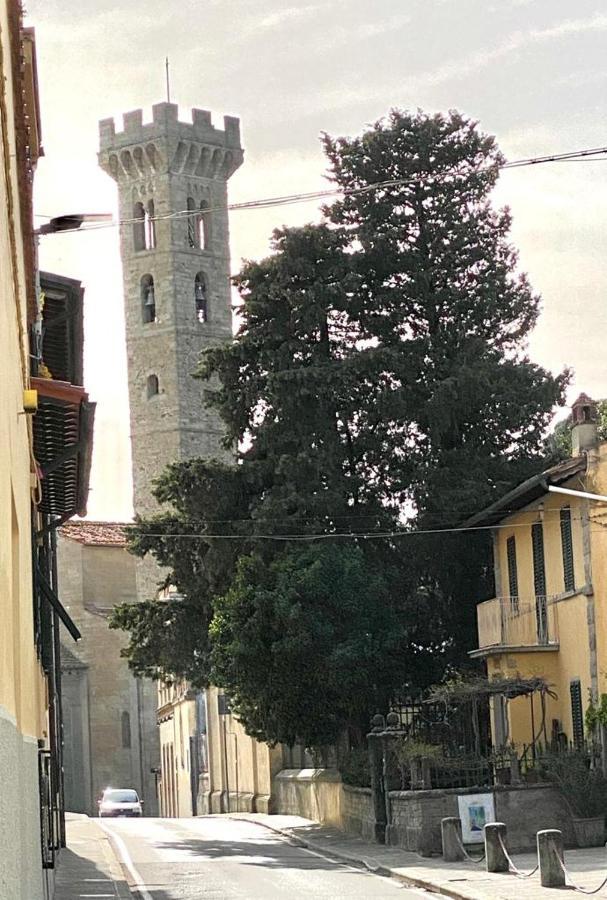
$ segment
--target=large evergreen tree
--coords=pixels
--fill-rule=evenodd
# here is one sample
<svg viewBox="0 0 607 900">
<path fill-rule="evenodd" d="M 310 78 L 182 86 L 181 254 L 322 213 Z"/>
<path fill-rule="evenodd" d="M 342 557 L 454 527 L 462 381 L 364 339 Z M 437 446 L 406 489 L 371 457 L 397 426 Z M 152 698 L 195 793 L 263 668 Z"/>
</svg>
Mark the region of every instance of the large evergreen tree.
<svg viewBox="0 0 607 900">
<path fill-rule="evenodd" d="M 213 385 L 206 400 L 222 414 L 228 446 L 240 446 L 237 466 L 197 461 L 171 466 L 158 488 L 158 498 L 171 504 L 173 511 L 138 524 L 135 551 L 155 553 L 186 598 L 169 608 L 164 619 L 150 606 L 120 608 L 114 623 L 132 632 L 128 652 L 133 666 L 142 673 L 174 672 L 224 685 L 249 731 L 265 739 L 325 743 L 347 724 L 357 725 L 400 684 L 421 685 L 437 678 L 448 664 L 460 660 L 473 641 L 474 600 L 487 586 L 486 541 L 480 536 L 434 533 L 455 525 L 541 465 L 542 437 L 556 403 L 562 403 L 566 375 L 555 378 L 526 358 L 525 340 L 538 315 L 538 303 L 508 241 L 510 214 L 493 209 L 490 199 L 502 159 L 493 140 L 457 113 L 433 116 L 395 112 L 357 139 L 324 139 L 333 177 L 345 197 L 326 209 L 324 223 L 275 232 L 271 257 L 246 264 L 236 281 L 242 299 L 241 326 L 233 344 L 206 351 L 199 375 Z M 154 629 L 163 652 L 155 652 Z"/>
</svg>

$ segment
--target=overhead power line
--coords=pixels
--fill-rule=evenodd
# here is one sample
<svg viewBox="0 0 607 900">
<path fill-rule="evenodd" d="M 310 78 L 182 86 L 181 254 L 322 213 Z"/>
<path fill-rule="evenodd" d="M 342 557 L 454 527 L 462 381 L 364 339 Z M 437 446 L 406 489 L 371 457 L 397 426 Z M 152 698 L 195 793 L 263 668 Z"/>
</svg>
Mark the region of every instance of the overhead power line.
<svg viewBox="0 0 607 900">
<path fill-rule="evenodd" d="M 354 196 L 395 187 L 401 187 L 420 183 L 420 178 L 409 178 L 382 181 L 351 189 L 329 188 L 322 190 L 270 197 L 205 208 L 204 213 L 230 211 L 234 212 L 263 209 L 310 202 L 327 198 L 341 196 Z M 607 146 L 563 153 L 524 158 L 507 162 L 497 167 L 500 170 L 515 169 L 557 162 L 596 161 L 607 160 Z M 61 230 L 62 234 L 75 232 L 82 233 L 100 229 L 112 228 L 141 222 L 141 218 L 125 218 L 115 222 L 103 223 L 94 223 L 77 228 Z M 493 166 L 482 169 L 472 170 L 468 173 L 456 169 L 448 170 L 429 176 L 439 180 L 467 174 L 479 174 L 493 170 Z M 195 214 L 190 208 L 153 216 L 150 221 L 158 221 L 191 217 Z"/>
<path fill-rule="evenodd" d="M 204 540 L 253 541 L 312 542 L 326 540 L 389 540 L 413 537 L 453 533 L 468 533 L 508 529 L 529 528 L 529 523 L 510 523 L 504 524 L 465 526 L 379 532 L 323 532 L 311 534 L 257 534 L 253 533 L 243 534 L 231 534 L 187 532 L 177 533 L 153 532 L 144 532 L 140 537 L 163 538 L 171 540 Z M 590 528 L 592 532 L 603 533 L 607 527 L 598 522 L 599 528 Z M 572 520 L 581 520 L 580 516 L 572 516 Z M 127 526 L 127 533 L 131 527 Z"/>
</svg>

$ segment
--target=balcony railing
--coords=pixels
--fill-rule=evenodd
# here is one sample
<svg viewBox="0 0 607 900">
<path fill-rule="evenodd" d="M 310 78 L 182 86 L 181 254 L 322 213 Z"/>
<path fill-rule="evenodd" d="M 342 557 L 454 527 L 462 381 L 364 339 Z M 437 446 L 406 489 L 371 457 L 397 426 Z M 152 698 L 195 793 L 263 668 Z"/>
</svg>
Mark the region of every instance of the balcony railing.
<svg viewBox="0 0 607 900">
<path fill-rule="evenodd" d="M 510 597 L 500 597 L 489 600 L 477 606 L 477 616 L 479 643 L 479 648 L 483 649 L 495 646 L 530 647 L 550 646 L 558 643 L 558 605 L 551 596 L 539 595 L 534 598 Z"/>
</svg>

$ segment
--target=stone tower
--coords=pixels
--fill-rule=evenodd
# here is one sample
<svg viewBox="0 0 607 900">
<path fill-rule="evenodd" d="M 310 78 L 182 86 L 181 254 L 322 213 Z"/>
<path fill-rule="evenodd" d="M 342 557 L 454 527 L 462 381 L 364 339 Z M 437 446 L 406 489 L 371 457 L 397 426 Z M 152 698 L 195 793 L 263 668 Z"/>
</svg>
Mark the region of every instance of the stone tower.
<svg viewBox="0 0 607 900">
<path fill-rule="evenodd" d="M 142 109 L 124 114 L 123 130 L 117 132 L 113 118 L 100 122 L 100 166 L 118 183 L 128 366 L 132 456 L 135 511 L 144 515 L 156 507 L 151 494 L 152 481 L 168 463 L 193 457 L 226 455 L 221 446 L 222 426 L 216 414 L 203 407 L 203 385 L 191 377 L 202 349 L 232 336 L 227 181 L 243 160 L 238 119 L 225 116 L 223 131 L 213 126 L 209 112 L 194 108 L 191 123 L 179 122 L 177 105 L 163 102 L 154 106 L 152 123 L 143 124 Z"/>
</svg>

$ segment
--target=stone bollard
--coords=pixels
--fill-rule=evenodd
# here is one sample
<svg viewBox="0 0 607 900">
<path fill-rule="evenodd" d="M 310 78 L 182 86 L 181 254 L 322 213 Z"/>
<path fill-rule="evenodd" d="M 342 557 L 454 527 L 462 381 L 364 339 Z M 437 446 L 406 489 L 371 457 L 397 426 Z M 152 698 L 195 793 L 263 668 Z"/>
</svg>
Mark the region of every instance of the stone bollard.
<svg viewBox="0 0 607 900">
<path fill-rule="evenodd" d="M 566 885 L 565 873 L 561 865 L 564 860 L 562 831 L 555 829 L 548 829 L 537 832 L 537 846 L 541 885 L 548 887 L 562 887 Z"/>
<path fill-rule="evenodd" d="M 486 862 L 486 872 L 500 873 L 509 871 L 509 865 L 508 860 L 502 848 L 502 843 L 506 846 L 507 831 L 507 827 L 504 823 L 498 822 L 489 823 L 484 826 L 484 838 Z"/>
<path fill-rule="evenodd" d="M 451 862 L 463 861 L 465 857 L 462 840 L 462 833 L 461 822 L 458 817 L 446 817 L 441 820 L 442 853 L 444 861 Z"/>
</svg>

